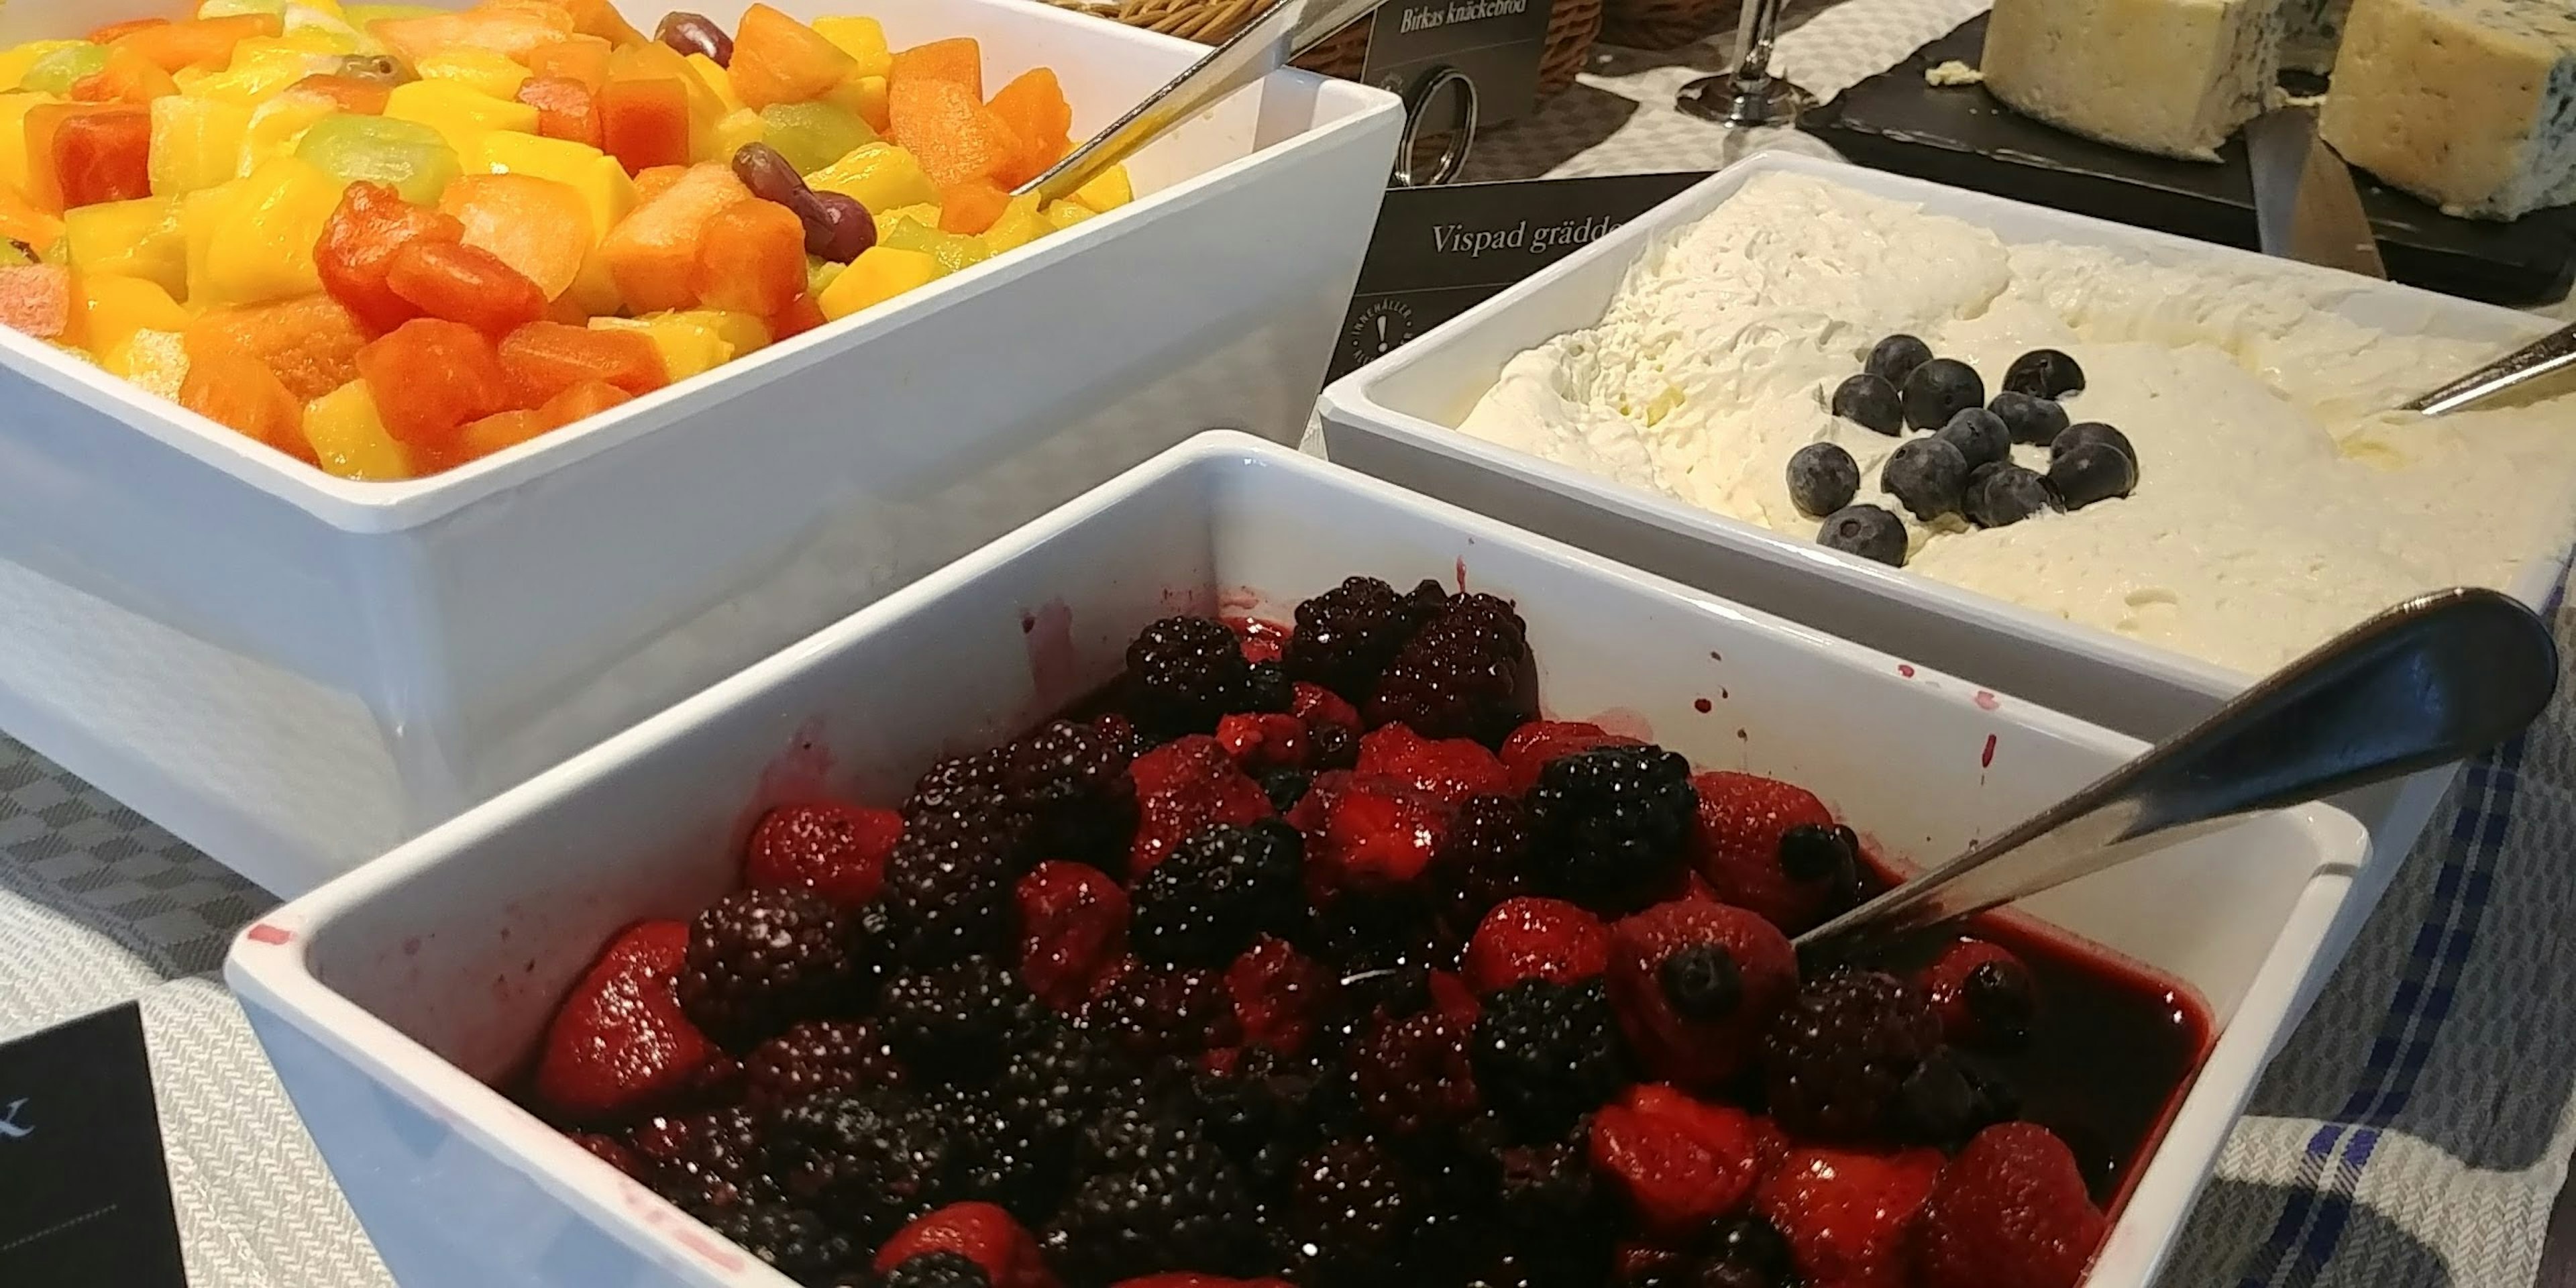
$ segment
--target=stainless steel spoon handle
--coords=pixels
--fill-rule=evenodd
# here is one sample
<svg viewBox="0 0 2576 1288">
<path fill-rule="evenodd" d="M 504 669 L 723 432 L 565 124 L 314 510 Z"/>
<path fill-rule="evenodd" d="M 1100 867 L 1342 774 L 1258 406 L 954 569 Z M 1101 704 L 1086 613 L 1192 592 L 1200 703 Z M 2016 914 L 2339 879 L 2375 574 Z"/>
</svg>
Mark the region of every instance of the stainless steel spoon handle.
<svg viewBox="0 0 2576 1288">
<path fill-rule="evenodd" d="M 2571 324 L 2516 350 L 2452 382 L 2403 404 L 2400 409 L 2438 416 L 2488 398 L 2576 363 L 2576 324 Z"/>
<path fill-rule="evenodd" d="M 2367 621 L 2267 678 L 2203 721 L 2038 815 L 1798 938 L 1802 950 L 1857 935 L 1915 929 L 1992 908 L 2118 864 L 2147 851 L 2146 838 L 2172 839 L 2249 812 L 2297 804 L 2482 753 L 2520 732 L 2547 707 L 2559 674 L 2557 649 L 2545 623 L 2521 603 L 2492 590 L 2460 589 L 2423 596 Z"/>
<path fill-rule="evenodd" d="M 1111 166 L 1120 163 L 1167 130 L 1282 66 L 1291 54 L 1289 46 L 1306 6 L 1305 0 L 1275 0 L 1269 8 L 1095 136 L 1073 149 L 1051 168 L 1016 189 L 1014 195 L 1036 195 L 1044 202 L 1066 198 Z"/>
</svg>

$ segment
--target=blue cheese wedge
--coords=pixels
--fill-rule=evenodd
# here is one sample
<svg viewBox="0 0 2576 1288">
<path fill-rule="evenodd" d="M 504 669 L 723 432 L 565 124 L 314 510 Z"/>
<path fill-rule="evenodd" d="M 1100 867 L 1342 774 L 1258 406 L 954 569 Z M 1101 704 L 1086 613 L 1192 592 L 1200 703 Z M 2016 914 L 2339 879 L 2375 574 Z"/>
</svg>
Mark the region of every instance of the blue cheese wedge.
<svg viewBox="0 0 2576 1288">
<path fill-rule="evenodd" d="M 2280 67 L 2282 0 L 1996 0 L 1980 64 L 1988 91 L 2022 114 L 2115 146 L 2186 159 L 2216 162 L 2218 147 L 2241 125 L 2265 109 Z"/>
<path fill-rule="evenodd" d="M 2321 136 L 2349 162 L 2456 215 L 2502 220 L 2576 200 L 2576 7 L 2567 0 L 2355 0 L 2319 127 Z"/>
</svg>

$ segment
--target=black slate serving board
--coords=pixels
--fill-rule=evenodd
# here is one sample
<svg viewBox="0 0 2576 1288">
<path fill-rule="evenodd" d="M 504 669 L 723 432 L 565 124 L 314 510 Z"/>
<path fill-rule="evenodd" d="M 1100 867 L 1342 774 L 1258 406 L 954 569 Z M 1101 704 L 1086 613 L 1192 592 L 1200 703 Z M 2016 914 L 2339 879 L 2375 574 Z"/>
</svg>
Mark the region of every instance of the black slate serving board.
<svg viewBox="0 0 2576 1288">
<path fill-rule="evenodd" d="M 2242 138 L 2229 140 L 2217 165 L 2142 155 L 2081 138 L 2011 112 L 1979 86 L 1936 88 L 1924 82 L 1925 69 L 1954 58 L 1975 67 L 1980 61 L 1987 19 L 1982 14 L 1889 71 L 1860 82 L 1805 118 L 1804 127 L 1857 163 L 2076 213 L 2250 249 L 2258 246 L 2250 175 Z M 2357 170 L 2354 176 L 2392 279 L 2453 295 L 2508 305 L 2540 304 L 2564 297 L 2576 272 L 2576 208 L 2548 209 L 2509 223 L 2454 218 Z"/>
</svg>

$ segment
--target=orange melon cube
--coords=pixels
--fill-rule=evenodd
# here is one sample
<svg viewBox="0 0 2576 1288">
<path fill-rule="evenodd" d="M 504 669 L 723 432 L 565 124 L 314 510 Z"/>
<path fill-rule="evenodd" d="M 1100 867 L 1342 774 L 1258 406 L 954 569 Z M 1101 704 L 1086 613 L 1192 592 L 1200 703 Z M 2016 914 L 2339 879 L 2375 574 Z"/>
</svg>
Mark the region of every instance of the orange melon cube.
<svg viewBox="0 0 2576 1288">
<path fill-rule="evenodd" d="M 490 251 L 472 245 L 419 240 L 401 249 L 387 265 L 387 288 L 429 316 L 467 325 L 496 340 L 545 314 L 548 301 L 536 284 Z"/>
<path fill-rule="evenodd" d="M 645 43 L 651 38 L 625 20 L 613 0 L 555 0 L 572 16 L 576 31 L 584 37 L 600 39 L 616 44 L 628 45 Z"/>
<path fill-rule="evenodd" d="M 236 47 L 246 39 L 281 36 L 284 18 L 277 13 L 248 13 L 225 17 L 205 18 L 143 26 L 117 36 L 109 48 L 136 53 L 168 74 L 190 68 L 221 70 L 231 62 Z"/>
<path fill-rule="evenodd" d="M 1053 70 L 1041 67 L 1022 74 L 994 94 L 989 106 L 1014 132 L 1023 148 L 1010 172 L 1003 176 L 1003 186 L 1014 187 L 1044 172 L 1069 151 L 1072 112 Z"/>
<path fill-rule="evenodd" d="M 576 34 L 574 17 L 560 6 L 538 3 L 515 3 L 507 5 L 486 5 L 466 11 L 377 20 L 369 24 L 369 33 L 407 64 L 416 64 L 422 57 L 441 50 L 462 47 L 485 50 L 522 63 L 538 48 L 559 43 Z"/>
<path fill-rule="evenodd" d="M 357 357 L 357 366 L 374 396 L 387 431 L 398 441 L 439 450 L 447 446 L 462 426 L 511 408 L 513 397 L 491 341 L 470 326 L 434 318 L 420 318 L 369 344 Z"/>
<path fill-rule="evenodd" d="M 954 37 L 931 42 L 893 53 L 890 80 L 897 85 L 908 80 L 941 80 L 962 86 L 979 101 L 983 98 L 980 43 L 971 37 Z"/>
<path fill-rule="evenodd" d="M 632 174 L 667 165 L 686 165 L 690 162 L 692 121 L 687 87 L 680 79 L 667 77 L 611 78 L 598 99 L 599 122 L 605 152 L 618 157 Z"/>
<path fill-rule="evenodd" d="M 106 65 L 99 71 L 81 79 L 72 86 L 69 97 L 75 101 L 147 104 L 156 98 L 174 95 L 180 92 L 171 74 L 132 49 L 111 47 Z"/>
<path fill-rule="evenodd" d="M 567 79 L 581 83 L 595 94 L 604 87 L 608 79 L 613 46 L 605 40 L 589 36 L 577 36 L 533 50 L 526 64 L 534 77 Z"/>
<path fill-rule="evenodd" d="M 550 399 L 538 409 L 539 414 L 550 424 L 558 427 L 574 423 L 628 402 L 636 396 L 601 380 L 588 380 L 572 386 Z"/>
<path fill-rule="evenodd" d="M 651 392 L 670 382 L 666 365 L 652 338 L 638 331 L 602 329 L 542 321 L 514 330 L 499 346 L 499 359 L 517 397 L 524 405 L 542 408 L 572 389 L 590 383 L 605 383 L 630 396 Z"/>
<path fill-rule="evenodd" d="M 1012 170 L 1027 149 L 1007 123 L 968 88 L 955 82 L 933 79 L 896 80 L 890 87 L 889 110 L 892 133 L 898 144 L 913 154 L 933 183 L 942 189 L 975 181 L 996 181 Z"/>
<path fill-rule="evenodd" d="M 1009 192 L 991 181 L 974 180 L 942 189 L 941 194 L 939 227 L 942 231 L 972 235 L 983 234 L 1001 217 L 1011 198 Z"/>
<path fill-rule="evenodd" d="M 559 299 L 574 284 L 597 241 L 590 205 L 580 192 L 569 185 L 533 175 L 514 174 L 468 175 L 452 182 L 440 198 L 439 210 L 457 219 L 464 227 L 463 244 L 488 251 L 535 284 L 547 300 Z"/>
<path fill-rule="evenodd" d="M 855 59 L 812 28 L 769 5 L 755 3 L 745 13 L 737 29 L 733 56 L 728 68 L 733 89 L 744 105 L 754 111 L 779 103 L 803 103 L 823 98 L 855 72 Z"/>
<path fill-rule="evenodd" d="M 326 394 L 357 376 L 356 355 L 367 341 L 355 316 L 329 295 L 315 294 L 270 303 L 210 310 L 189 324 L 184 340 L 192 365 L 226 355 L 248 356 L 262 363 L 300 403 Z"/>
<path fill-rule="evenodd" d="M 708 224 L 722 209 L 752 197 L 727 164 L 710 163 L 693 166 L 658 193 L 644 200 L 601 241 L 600 253 L 629 309 L 638 314 L 687 307 L 696 302 L 697 266 Z"/>
<path fill-rule="evenodd" d="M 708 221 L 698 247 L 694 293 L 705 308 L 766 317 L 784 310 L 807 285 L 804 222 L 785 206 L 751 197 L 731 204 L 715 213 Z"/>
<path fill-rule="evenodd" d="M 257 359 L 241 353 L 219 353 L 192 360 L 179 392 L 179 402 L 189 410 L 235 430 L 256 441 L 310 464 L 319 461 L 303 430 L 304 400 L 298 399 L 281 380 Z"/>
<path fill-rule="evenodd" d="M 70 269 L 59 265 L 40 264 L 0 267 L 0 324 L 36 338 L 73 343 L 80 304 L 74 290 Z"/>
</svg>

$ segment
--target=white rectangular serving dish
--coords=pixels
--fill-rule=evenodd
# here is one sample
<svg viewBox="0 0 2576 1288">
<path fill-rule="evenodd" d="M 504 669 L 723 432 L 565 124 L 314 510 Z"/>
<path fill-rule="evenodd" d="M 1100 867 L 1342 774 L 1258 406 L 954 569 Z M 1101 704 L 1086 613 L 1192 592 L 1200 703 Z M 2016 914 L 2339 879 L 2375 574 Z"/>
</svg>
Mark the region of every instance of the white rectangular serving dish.
<svg viewBox="0 0 2576 1288">
<path fill-rule="evenodd" d="M 1611 481 L 1454 432 L 1509 359 L 1556 336 L 1599 323 L 1631 266 L 1651 243 L 1709 214 L 1756 176 L 1774 171 L 1807 174 L 1987 228 L 2008 243 L 2046 241 L 2102 247 L 2153 263 L 2251 267 L 2308 277 L 2334 291 L 2334 311 L 2371 327 L 2508 345 L 2530 339 L 2543 325 L 2527 314 L 1803 155 L 1767 150 L 1715 175 L 1573 255 L 1327 388 L 1320 405 L 1323 434 L 1332 460 L 1621 561 L 1795 619 L 2149 740 L 2179 731 L 2249 685 L 2255 677 L 1832 551 L 1703 509 L 1664 494 Z M 2338 802 L 2365 822 L 2389 863 L 2365 878 L 2361 912 L 2377 899 L 2392 866 L 2410 850 L 2457 770 L 2451 767 L 2351 795 Z M 2536 608 L 2555 595 L 2567 564 L 2563 548 L 2531 559 L 2506 590 Z M 2333 948 L 2337 958 L 2361 919 L 2357 914 Z"/>
<path fill-rule="evenodd" d="M 1171 611 L 1219 609 L 1285 619 L 1295 601 L 1355 573 L 1449 579 L 1514 598 L 1528 625 L 1551 715 L 1609 715 L 1705 765 L 1774 773 L 1808 786 L 1893 856 L 1940 856 L 2007 825 L 2130 757 L 2140 743 L 1561 545 L 1241 435 L 1205 435 L 269 916 L 237 941 L 226 975 L 361 1221 L 402 1283 L 496 1287 L 784 1284 L 485 1085 L 518 1069 L 563 993 L 614 931 L 638 918 L 684 916 L 733 883 L 746 830 L 766 804 L 817 791 L 894 801 L 935 754 L 1000 740 L 1114 677 L 1133 632 Z M 2126 1206 L 2088 1283 L 2098 1288 L 2148 1285 L 2268 1058 L 2368 848 L 2362 828 L 2338 810 L 2312 807 L 2269 815 L 2031 901 L 2028 911 L 2190 982 L 2221 1024 L 2215 1048 Z"/>
<path fill-rule="evenodd" d="M 588 422 L 445 475 L 406 483 L 353 484 L 296 464 L 38 342 L 0 337 L 0 727 L 271 890 L 304 890 L 1006 531 L 1197 430 L 1222 426 L 1292 440 L 1310 413 L 1390 169 L 1401 110 L 1392 95 L 1285 70 L 1186 125 L 1135 158 L 1136 203 Z M 1101 127 L 1205 51 L 1194 44 L 1023 0 L 779 0 L 794 15 L 875 14 L 897 47 L 958 34 L 979 38 L 994 82 L 1043 63 L 1059 71 L 1080 133 Z M 19 0 L 0 7 L 0 45 L 178 8 L 182 0 Z M 722 0 L 696 7 L 730 28 L 746 5 Z M 622 0 L 648 31 L 668 5 Z"/>
</svg>

